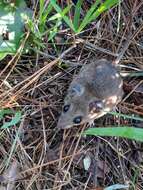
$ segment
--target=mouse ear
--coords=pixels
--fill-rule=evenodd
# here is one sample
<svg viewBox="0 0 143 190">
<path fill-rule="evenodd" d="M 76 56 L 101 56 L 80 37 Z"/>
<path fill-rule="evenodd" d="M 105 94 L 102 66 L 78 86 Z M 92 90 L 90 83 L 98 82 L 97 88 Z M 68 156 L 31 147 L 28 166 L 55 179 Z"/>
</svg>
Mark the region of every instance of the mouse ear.
<svg viewBox="0 0 143 190">
<path fill-rule="evenodd" d="M 104 105 L 102 101 L 100 100 L 95 100 L 89 103 L 89 113 L 93 114 L 94 113 L 98 113 L 104 109 Z"/>
<path fill-rule="evenodd" d="M 69 93 L 73 96 L 81 96 L 84 92 L 84 88 L 81 84 L 75 83 L 77 84 L 72 85 L 70 89 L 69 88 Z"/>
</svg>

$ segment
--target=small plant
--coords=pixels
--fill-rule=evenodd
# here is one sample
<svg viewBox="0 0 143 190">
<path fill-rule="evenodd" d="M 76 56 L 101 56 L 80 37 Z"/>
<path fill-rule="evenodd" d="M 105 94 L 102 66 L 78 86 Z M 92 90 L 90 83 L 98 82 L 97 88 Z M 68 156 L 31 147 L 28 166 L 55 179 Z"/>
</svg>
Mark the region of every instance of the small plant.
<svg viewBox="0 0 143 190">
<path fill-rule="evenodd" d="M 103 4 L 101 0 L 96 0 L 96 1 L 87 12 L 83 19 L 80 18 L 81 12 L 81 8 L 83 1 L 84 0 L 78 0 L 78 1 L 75 7 L 74 16 L 73 20 L 72 20 L 67 16 L 64 14 L 63 13 L 63 12 L 66 8 L 67 10 L 71 7 L 67 6 L 63 11 L 60 7 L 56 2 L 56 0 L 51 0 L 50 2 L 59 15 L 66 23 L 75 33 L 79 33 L 80 32 L 90 23 L 94 20 L 100 15 L 104 12 L 108 10 L 115 5 L 117 5 L 119 2 L 119 0 L 105 0 Z"/>
<path fill-rule="evenodd" d="M 83 0 L 78 0 L 77 5 L 70 4 L 63 9 L 59 6 L 56 0 L 50 0 L 46 5 L 44 0 L 39 0 L 39 15 L 35 16 L 35 20 L 33 22 L 32 15 L 32 11 L 26 7 L 25 1 L 20 0 L 16 0 L 15 3 L 4 3 L 4 1 L 0 2 L 0 41 L 1 45 L 0 50 L 0 59 L 2 59 L 8 54 L 15 54 L 20 45 L 20 41 L 24 35 L 25 18 L 28 23 L 28 27 L 31 32 L 32 41 L 29 37 L 29 43 L 37 44 L 35 45 L 39 48 L 37 49 L 44 48 L 44 44 L 42 43 L 43 39 L 46 34 L 48 35 L 48 41 L 53 40 L 54 36 L 58 33 L 59 29 L 62 24 L 64 20 L 67 25 L 73 32 L 78 33 L 82 31 L 85 27 L 99 16 L 99 15 L 108 10 L 115 5 L 117 5 L 119 0 L 105 0 L 104 3 L 101 3 L 101 0 L 97 0 L 85 14 L 84 18 L 81 18 L 81 11 Z M 74 5 L 74 14 L 72 19 L 67 15 L 72 8 L 73 10 Z M 57 13 L 53 14 L 54 9 Z"/>
<path fill-rule="evenodd" d="M 118 4 L 119 0 L 107 0 L 103 3 L 102 4 L 101 0 L 96 0 L 96 1 L 90 8 L 85 15 L 84 18 L 81 18 L 81 10 L 83 2 L 83 0 L 78 0 L 78 1 L 75 6 L 71 3 L 62 9 L 56 0 L 51 0 L 45 6 L 44 0 L 40 0 L 39 5 L 39 13 L 37 17 L 34 22 L 32 21 L 29 22 L 29 26 L 31 31 L 33 35 L 34 42 L 40 47 L 42 47 L 41 39 L 46 35 L 44 34 L 48 34 L 48 41 L 53 39 L 60 29 L 60 27 L 63 23 L 63 20 L 71 30 L 75 33 L 79 33 L 89 24 L 93 21 L 100 15 L 104 12 L 108 10 L 113 6 Z M 73 19 L 72 19 L 67 15 L 74 7 L 74 12 Z M 53 14 L 53 10 L 57 11 Z"/>
</svg>

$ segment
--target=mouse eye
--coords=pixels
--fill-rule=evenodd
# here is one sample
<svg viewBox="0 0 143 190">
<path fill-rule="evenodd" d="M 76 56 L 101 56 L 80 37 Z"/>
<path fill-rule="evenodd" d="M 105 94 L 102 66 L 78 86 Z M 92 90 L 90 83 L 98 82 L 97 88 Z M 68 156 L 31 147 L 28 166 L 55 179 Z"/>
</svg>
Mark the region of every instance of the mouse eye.
<svg viewBox="0 0 143 190">
<path fill-rule="evenodd" d="M 80 124 L 82 120 L 82 116 L 78 116 L 73 119 L 73 123 L 78 124 Z"/>
<path fill-rule="evenodd" d="M 89 112 L 92 113 L 97 113 L 101 111 L 104 107 L 103 102 L 100 100 L 95 100 L 97 101 L 92 101 L 94 102 L 89 103 Z"/>
<path fill-rule="evenodd" d="M 63 108 L 63 112 L 65 113 L 69 110 L 70 106 L 71 105 L 65 105 Z"/>
</svg>

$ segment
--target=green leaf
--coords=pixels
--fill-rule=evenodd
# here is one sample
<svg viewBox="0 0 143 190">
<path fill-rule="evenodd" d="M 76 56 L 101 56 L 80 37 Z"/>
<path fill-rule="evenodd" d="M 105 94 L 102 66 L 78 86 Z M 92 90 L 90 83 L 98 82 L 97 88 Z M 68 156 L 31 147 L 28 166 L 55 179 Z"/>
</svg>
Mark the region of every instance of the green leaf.
<svg viewBox="0 0 143 190">
<path fill-rule="evenodd" d="M 52 40 L 56 34 L 58 30 L 58 28 L 61 24 L 60 18 L 59 21 L 58 19 L 54 27 L 52 27 L 54 28 L 50 30 L 49 34 L 48 41 Z"/>
<path fill-rule="evenodd" d="M 19 111 L 15 113 L 14 118 L 13 116 L 10 122 L 5 122 L 0 128 L 1 129 L 5 129 L 17 124 L 18 123 L 20 122 L 21 118 L 21 112 Z M 0 118 L 2 121 L 2 117 L 3 118 L 5 114 L 14 114 L 14 112 L 12 110 L 8 109 L 2 109 L 4 110 L 0 110 Z"/>
<path fill-rule="evenodd" d="M 7 4 L 2 2 L 0 2 L 0 60 L 4 58 L 7 54 L 15 54 L 20 45 L 20 41 L 23 36 L 24 33 L 23 32 L 25 21 L 25 19 L 31 15 L 31 11 L 30 10 L 26 8 L 26 4 L 21 0 L 17 1 L 16 2 L 16 8 L 12 3 Z"/>
<path fill-rule="evenodd" d="M 64 15 L 62 9 L 58 6 L 60 5 L 56 4 L 56 0 L 51 0 L 50 2 L 54 8 L 57 12 L 58 13 L 59 13 L 69 27 L 75 32 L 76 32 L 76 29 L 75 29 L 73 24 L 71 20 L 66 16 Z"/>
<path fill-rule="evenodd" d="M 44 0 L 40 0 L 40 20 L 41 20 L 43 12 L 44 12 L 44 3 L 45 1 Z"/>
<path fill-rule="evenodd" d="M 119 1 L 120 0 L 107 0 L 98 7 L 100 8 L 97 8 L 97 7 L 101 1 L 99 0 L 97 0 L 95 3 L 88 12 L 80 26 L 78 30 L 78 32 L 82 31 L 83 29 L 86 25 L 94 20 L 105 11 L 109 9 L 115 5 L 117 5 Z"/>
<path fill-rule="evenodd" d="M 44 9 L 44 3 L 45 1 L 44 0 L 40 0 L 40 9 L 39 13 L 40 11 L 39 22 L 39 28 L 40 32 L 44 32 L 45 28 L 45 23 L 47 22 L 47 18 L 50 13 L 51 12 L 53 7 L 52 6 L 50 2 L 49 2 L 48 6 Z"/>
<path fill-rule="evenodd" d="M 98 17 L 100 14 L 109 9 L 115 5 L 117 5 L 119 1 L 120 0 L 106 0 L 105 2 L 101 4 L 99 8 L 92 14 L 89 20 L 90 20 L 90 22 Z"/>
<path fill-rule="evenodd" d="M 77 4 L 76 5 L 75 11 L 73 24 L 76 31 L 78 30 L 78 28 L 80 17 L 81 10 L 81 6 L 83 2 L 83 0 L 78 0 Z"/>
<path fill-rule="evenodd" d="M 108 113 L 116 116 L 123 117 L 127 119 L 132 119 L 140 121 L 143 121 L 143 118 L 134 116 L 132 115 L 128 115 L 115 112 L 108 112 Z"/>
<path fill-rule="evenodd" d="M 0 60 L 4 59 L 7 54 L 3 52 L 4 53 L 0 53 Z"/>
<path fill-rule="evenodd" d="M 114 127 L 102 128 L 104 127 L 96 128 L 90 128 L 83 133 L 85 135 L 104 136 L 113 136 L 126 138 L 139 141 L 143 141 L 143 130 L 142 128 L 138 128 L 132 127 L 123 126 L 121 127 Z"/>
<path fill-rule="evenodd" d="M 62 13 L 58 13 L 52 16 L 47 20 L 50 21 L 58 19 L 62 19 L 66 13 L 68 13 L 71 8 L 71 5 L 68 6 L 64 9 L 63 9 Z"/>
<path fill-rule="evenodd" d="M 141 71 L 137 72 L 134 72 L 129 74 L 128 77 L 138 77 L 143 76 L 143 72 Z"/>
<path fill-rule="evenodd" d="M 84 27 L 89 23 L 90 23 L 89 17 L 90 19 L 90 17 L 93 13 L 99 4 L 100 4 L 101 0 L 96 0 L 96 1 L 91 7 L 86 14 L 86 15 L 80 25 L 78 29 L 78 32 L 81 32 Z"/>
</svg>

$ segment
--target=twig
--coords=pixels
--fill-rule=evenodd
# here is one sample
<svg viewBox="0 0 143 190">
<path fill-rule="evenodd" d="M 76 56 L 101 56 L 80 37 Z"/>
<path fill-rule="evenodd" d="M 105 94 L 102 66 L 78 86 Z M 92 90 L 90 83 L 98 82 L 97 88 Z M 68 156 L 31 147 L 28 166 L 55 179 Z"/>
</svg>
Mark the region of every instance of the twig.
<svg viewBox="0 0 143 190">
<path fill-rule="evenodd" d="M 86 48 L 94 50 L 94 51 L 97 50 L 109 55 L 116 57 L 120 55 L 119 54 L 114 53 L 108 50 L 97 46 L 93 44 L 82 39 L 78 39 L 77 38 L 76 43 L 80 43 L 78 42 L 83 43 L 84 43 Z"/>
</svg>

